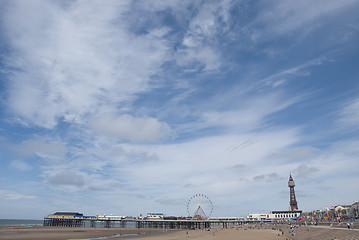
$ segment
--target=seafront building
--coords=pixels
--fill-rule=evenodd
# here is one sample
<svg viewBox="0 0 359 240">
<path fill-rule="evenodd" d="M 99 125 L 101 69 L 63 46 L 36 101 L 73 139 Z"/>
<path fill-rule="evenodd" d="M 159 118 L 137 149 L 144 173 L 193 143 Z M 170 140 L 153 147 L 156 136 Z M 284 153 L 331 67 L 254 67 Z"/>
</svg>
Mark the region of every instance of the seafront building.
<svg viewBox="0 0 359 240">
<path fill-rule="evenodd" d="M 271 211 L 270 213 L 256 214 L 249 214 L 246 219 L 248 220 L 246 221 L 276 221 L 295 220 L 300 220 L 302 216 L 302 210 L 296 210 L 294 211 Z"/>
<path fill-rule="evenodd" d="M 359 202 L 356 202 L 350 205 L 338 205 L 323 209 L 318 210 L 314 210 L 310 212 L 306 213 L 306 217 L 310 220 L 321 221 L 336 221 L 352 219 L 359 219 Z"/>
</svg>

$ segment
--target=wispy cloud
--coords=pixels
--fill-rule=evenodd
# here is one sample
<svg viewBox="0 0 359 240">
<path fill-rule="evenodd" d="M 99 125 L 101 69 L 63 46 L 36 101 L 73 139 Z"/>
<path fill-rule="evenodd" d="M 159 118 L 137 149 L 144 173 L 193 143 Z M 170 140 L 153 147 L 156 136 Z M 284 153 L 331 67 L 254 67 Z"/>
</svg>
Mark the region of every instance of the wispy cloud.
<svg viewBox="0 0 359 240">
<path fill-rule="evenodd" d="M 284 83 L 290 78 L 294 76 L 306 76 L 310 75 L 310 71 L 307 69 L 309 68 L 316 65 L 320 65 L 324 63 L 322 62 L 329 61 L 326 57 L 320 57 L 320 58 L 312 60 L 294 67 L 284 70 L 280 72 L 267 77 L 266 78 L 261 80 L 260 82 L 273 87 L 274 88 L 278 87 Z"/>
<path fill-rule="evenodd" d="M 123 115 L 119 117 L 104 116 L 100 116 L 92 119 L 90 123 L 94 130 L 101 134 L 104 134 L 111 137 L 115 137 L 121 140 L 127 140 L 137 142 L 147 142 L 158 141 L 162 139 L 167 138 L 171 136 L 171 130 L 169 126 L 165 123 L 160 122 L 156 119 L 147 117 L 145 118 L 136 118 L 129 115 Z"/>
<path fill-rule="evenodd" d="M 31 165 L 30 164 L 25 162 L 21 160 L 15 160 L 10 163 L 10 168 L 15 169 L 21 171 L 28 171 L 32 169 Z"/>
<path fill-rule="evenodd" d="M 185 34 L 182 43 L 182 48 L 179 49 L 176 60 L 179 65 L 188 68 L 196 70 L 200 68 L 204 70 L 217 70 L 221 65 L 221 54 L 217 49 L 219 37 L 227 31 L 228 31 L 228 18 L 231 1 L 223 1 L 219 2 L 207 2 L 200 6 L 196 15 L 191 21 L 189 25 L 188 30 Z"/>
<path fill-rule="evenodd" d="M 6 200 L 16 201 L 30 199 L 35 199 L 36 197 L 36 196 L 24 194 L 20 193 L 16 191 L 5 189 L 0 189 L 0 198 Z"/>
<path fill-rule="evenodd" d="M 36 155 L 40 156 L 44 158 L 48 157 L 51 158 L 61 158 L 65 156 L 66 150 L 66 146 L 60 142 L 51 142 L 47 143 L 46 140 L 32 139 L 30 140 L 26 140 L 17 145 L 12 146 L 10 147 L 14 152 L 20 156 L 25 157 Z"/>
<path fill-rule="evenodd" d="M 359 98 L 356 98 L 346 104 L 342 110 L 341 110 L 339 118 L 339 123 L 343 126 L 349 128 L 358 128 L 359 126 Z"/>
<path fill-rule="evenodd" d="M 292 171 L 295 173 L 295 177 L 298 178 L 306 178 L 313 174 L 314 174 L 320 170 L 321 169 L 319 169 L 315 167 L 310 167 L 305 164 L 302 164 Z"/>
<path fill-rule="evenodd" d="M 317 1 L 314 3 L 310 1 L 292 2 L 280 0 L 268 8 L 260 15 L 256 21 L 256 25 L 260 25 L 263 24 L 268 27 L 265 31 L 265 35 L 286 34 L 290 34 L 299 29 L 306 29 L 305 33 L 312 30 L 321 25 L 320 22 L 325 21 L 325 17 L 336 11 L 339 11 L 343 8 L 349 7 L 357 2 L 354 0 L 347 0 L 338 2 L 334 0 L 328 1 Z"/>
<path fill-rule="evenodd" d="M 111 108 L 117 108 L 120 103 L 133 98 L 134 94 L 145 91 L 150 88 L 151 75 L 156 74 L 168 57 L 169 41 L 163 38 L 167 30 L 159 28 L 140 35 L 131 32 L 126 25 L 126 15 L 128 4 L 124 2 L 118 3 L 111 1 L 104 3 L 95 1 L 84 5 L 80 2 L 64 5 L 53 2 L 35 1 L 24 6 L 19 2 L 13 1 L 7 8 L 4 17 L 7 29 L 8 40 L 12 47 L 17 50 L 8 56 L 8 68 L 12 70 L 12 82 L 8 102 L 9 106 L 16 114 L 32 124 L 48 128 L 52 128 L 56 125 L 59 118 L 72 122 L 82 122 L 85 115 L 96 112 L 104 106 Z M 37 14 L 41 11 L 47 14 Z"/>
</svg>

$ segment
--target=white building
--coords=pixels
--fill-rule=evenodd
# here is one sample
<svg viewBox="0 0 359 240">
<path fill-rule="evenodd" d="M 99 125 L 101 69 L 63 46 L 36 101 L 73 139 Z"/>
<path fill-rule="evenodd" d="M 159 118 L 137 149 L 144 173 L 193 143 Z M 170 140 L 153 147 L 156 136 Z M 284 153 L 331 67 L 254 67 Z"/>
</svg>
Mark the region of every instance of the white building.
<svg viewBox="0 0 359 240">
<path fill-rule="evenodd" d="M 273 211 L 267 214 L 249 214 L 247 217 L 247 221 L 273 221 L 292 220 L 296 220 L 301 218 L 302 212 L 301 210 L 296 210 L 292 211 Z"/>
<path fill-rule="evenodd" d="M 109 215 L 103 214 L 105 215 L 96 215 L 96 219 L 99 220 L 122 220 L 126 218 L 126 216 L 117 216 Z"/>
<path fill-rule="evenodd" d="M 216 221 L 244 221 L 244 218 L 242 217 L 210 217 L 209 220 Z"/>
<path fill-rule="evenodd" d="M 302 216 L 302 210 L 295 210 L 293 211 L 272 211 L 271 214 L 271 218 L 274 220 L 297 220 L 301 218 Z"/>
<path fill-rule="evenodd" d="M 164 219 L 165 215 L 166 214 L 160 213 L 147 213 L 146 218 L 148 220 L 160 220 Z"/>
</svg>

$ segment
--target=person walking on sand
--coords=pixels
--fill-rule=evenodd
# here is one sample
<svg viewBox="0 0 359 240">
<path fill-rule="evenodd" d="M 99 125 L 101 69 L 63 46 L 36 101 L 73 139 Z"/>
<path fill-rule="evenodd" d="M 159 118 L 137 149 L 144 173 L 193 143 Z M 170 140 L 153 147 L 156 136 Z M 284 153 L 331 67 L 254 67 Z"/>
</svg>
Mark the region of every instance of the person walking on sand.
<svg viewBox="0 0 359 240">
<path fill-rule="evenodd" d="M 350 229 L 350 225 L 348 221 L 347 226 L 347 228 Z"/>
</svg>

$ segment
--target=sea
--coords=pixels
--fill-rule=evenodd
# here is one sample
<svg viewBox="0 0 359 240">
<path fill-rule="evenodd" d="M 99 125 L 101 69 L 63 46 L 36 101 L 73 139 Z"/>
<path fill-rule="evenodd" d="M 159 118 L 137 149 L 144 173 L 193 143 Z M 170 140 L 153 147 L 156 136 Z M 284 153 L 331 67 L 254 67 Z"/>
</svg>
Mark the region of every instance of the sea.
<svg viewBox="0 0 359 240">
<path fill-rule="evenodd" d="M 38 226 L 42 226 L 43 224 L 43 220 L 37 220 L 19 219 L 0 219 L 0 226 L 16 226 L 27 227 Z"/>
</svg>

